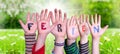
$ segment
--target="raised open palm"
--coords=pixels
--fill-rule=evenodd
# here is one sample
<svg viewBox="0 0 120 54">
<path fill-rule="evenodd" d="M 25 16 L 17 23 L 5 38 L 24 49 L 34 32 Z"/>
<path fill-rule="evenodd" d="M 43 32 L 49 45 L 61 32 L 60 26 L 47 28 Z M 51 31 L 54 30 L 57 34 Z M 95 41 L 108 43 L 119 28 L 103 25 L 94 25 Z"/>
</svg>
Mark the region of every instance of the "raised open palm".
<svg viewBox="0 0 120 54">
<path fill-rule="evenodd" d="M 99 38 L 106 30 L 108 28 L 108 25 L 106 25 L 104 28 L 101 28 L 101 16 L 96 14 L 95 17 L 93 17 L 93 15 L 91 16 L 91 22 L 92 22 L 92 25 L 90 24 L 89 19 L 87 20 L 87 23 L 88 23 L 93 38 Z M 93 19 L 94 18 L 94 19 Z"/>
<path fill-rule="evenodd" d="M 71 19 L 67 21 L 67 38 L 71 40 L 75 40 L 79 35 L 77 23 L 76 21 L 77 21 L 75 16 L 71 17 Z"/>
<path fill-rule="evenodd" d="M 34 19 L 35 18 L 35 14 L 32 14 L 32 19 L 30 19 L 30 13 L 28 13 L 27 17 L 27 21 L 25 25 L 21 20 L 19 20 L 20 24 L 24 30 L 26 34 L 31 34 L 35 33 L 35 32 L 37 29 L 37 24 Z"/>
<path fill-rule="evenodd" d="M 66 22 L 67 24 L 66 14 L 64 12 L 64 17 L 62 17 L 62 13 L 61 10 L 59 10 L 55 9 L 54 13 L 55 11 L 55 18 L 52 13 L 52 24 L 56 24 L 55 28 L 50 32 L 54 35 L 56 36 L 54 37 L 63 37 L 64 39 L 66 32 Z M 63 18 L 65 19 L 62 19 Z"/>
<path fill-rule="evenodd" d="M 81 37 L 88 36 L 90 32 L 89 29 L 88 25 L 87 24 L 86 19 L 89 17 L 85 15 L 81 15 L 79 19 L 78 20 L 78 24 L 79 32 Z"/>
<path fill-rule="evenodd" d="M 37 12 L 36 16 L 37 14 L 37 19 L 38 31 L 39 34 L 46 34 L 51 33 L 49 32 L 53 29 L 54 25 L 50 26 L 50 19 L 52 12 L 50 11 L 48 15 L 48 10 L 46 9 L 44 10 L 42 10 L 40 16 Z"/>
</svg>

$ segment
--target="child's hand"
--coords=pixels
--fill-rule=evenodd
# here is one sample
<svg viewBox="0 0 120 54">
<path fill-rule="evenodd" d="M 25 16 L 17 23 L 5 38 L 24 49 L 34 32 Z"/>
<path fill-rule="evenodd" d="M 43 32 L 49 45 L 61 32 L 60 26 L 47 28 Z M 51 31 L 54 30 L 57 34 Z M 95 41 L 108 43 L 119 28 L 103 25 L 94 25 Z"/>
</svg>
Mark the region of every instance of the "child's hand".
<svg viewBox="0 0 120 54">
<path fill-rule="evenodd" d="M 51 31 L 54 36 L 55 34 L 55 38 L 60 38 L 58 37 L 63 38 L 65 38 L 66 32 L 66 25 L 67 19 L 66 18 L 66 14 L 64 12 L 64 17 L 62 17 L 62 13 L 61 10 L 59 10 L 55 9 L 54 13 L 55 11 L 55 19 L 52 14 L 52 24 L 55 24 L 56 22 L 57 26 Z M 65 19 L 62 19 L 63 18 Z"/>
<path fill-rule="evenodd" d="M 67 38 L 70 40 L 76 40 L 76 39 L 79 35 L 77 24 L 77 22 L 75 21 L 77 21 L 75 16 L 72 16 L 70 20 L 68 20 L 67 25 Z"/>
<path fill-rule="evenodd" d="M 50 33 L 51 29 L 55 28 L 54 27 L 54 25 L 50 26 L 50 19 L 52 12 L 50 11 L 48 15 L 48 10 L 46 9 L 44 10 L 42 10 L 40 15 L 40 17 L 38 13 L 35 15 L 37 15 L 36 19 L 37 18 L 38 32 L 38 34 L 41 35 L 46 35 Z"/>
<path fill-rule="evenodd" d="M 99 14 L 99 17 L 96 13 L 94 21 L 93 19 L 93 15 L 91 16 L 92 26 L 89 21 L 88 19 L 87 22 L 89 26 L 91 32 L 92 38 L 92 54 L 99 54 L 99 44 L 100 36 L 105 32 L 108 27 L 108 25 L 103 28 L 101 28 L 101 16 Z"/>
<path fill-rule="evenodd" d="M 34 34 L 37 29 L 37 24 L 34 20 L 35 16 L 35 14 L 32 14 L 32 19 L 30 19 L 30 13 L 28 13 L 27 17 L 27 21 L 25 25 L 20 19 L 19 21 L 20 25 L 21 25 L 25 32 L 25 34 Z"/>
<path fill-rule="evenodd" d="M 79 19 L 77 20 L 78 24 L 78 25 L 80 36 L 81 40 L 80 38 L 81 42 L 79 43 L 83 44 L 88 42 L 88 38 L 89 32 L 90 34 L 89 28 L 87 24 L 86 19 L 89 17 L 85 15 L 81 15 Z"/>
<path fill-rule="evenodd" d="M 74 42 L 75 42 L 75 41 L 79 35 L 77 23 L 76 17 L 74 16 L 72 16 L 70 20 L 67 21 L 67 44 L 70 45 Z"/>
<path fill-rule="evenodd" d="M 92 35 L 93 40 L 94 39 L 99 39 L 101 35 L 105 32 L 108 27 L 108 25 L 107 25 L 103 28 L 101 28 L 101 16 L 99 14 L 99 17 L 96 13 L 94 20 L 93 18 L 93 14 L 91 17 L 92 26 L 89 21 L 88 19 L 87 21 Z"/>
<path fill-rule="evenodd" d="M 26 48 L 25 52 L 28 54 L 31 54 L 32 52 L 32 46 L 34 45 L 35 41 L 36 34 L 35 33 L 37 29 L 37 24 L 34 20 L 35 14 L 32 14 L 32 19 L 30 19 L 30 13 L 28 13 L 27 17 L 27 21 L 25 25 L 20 19 L 19 21 L 25 33 L 25 40 Z"/>
<path fill-rule="evenodd" d="M 85 15 L 81 15 L 79 19 L 78 20 L 78 26 L 81 38 L 82 38 L 86 36 L 88 37 L 89 33 L 90 33 L 89 28 L 87 24 L 86 19 L 89 17 Z"/>
<path fill-rule="evenodd" d="M 64 14 L 64 19 L 62 19 L 63 17 L 62 18 L 62 14 L 61 10 L 59 10 L 55 9 L 55 19 L 53 15 L 52 16 L 52 24 L 56 24 L 57 25 L 51 32 L 55 37 L 55 43 L 56 43 L 54 49 L 54 54 L 63 54 L 64 53 L 63 48 L 64 44 L 64 40 L 66 33 L 66 22 L 67 24 L 66 14 Z M 59 44 L 59 46 L 57 45 L 56 44 Z"/>
<path fill-rule="evenodd" d="M 45 45 L 46 38 L 47 36 L 54 27 L 55 25 L 54 23 L 51 27 L 50 24 L 50 19 L 52 12 L 50 11 L 48 15 L 48 10 L 46 9 L 44 10 L 42 10 L 39 16 L 38 12 L 36 15 L 37 17 L 36 16 L 38 28 L 38 38 L 36 44 L 36 50 L 40 49 L 43 45 Z"/>
</svg>

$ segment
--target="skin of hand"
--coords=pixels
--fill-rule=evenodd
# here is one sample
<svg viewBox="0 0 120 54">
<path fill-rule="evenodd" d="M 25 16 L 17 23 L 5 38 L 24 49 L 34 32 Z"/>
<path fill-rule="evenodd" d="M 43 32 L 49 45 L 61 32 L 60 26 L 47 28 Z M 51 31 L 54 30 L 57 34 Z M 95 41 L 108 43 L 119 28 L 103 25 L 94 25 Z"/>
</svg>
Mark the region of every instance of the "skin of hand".
<svg viewBox="0 0 120 54">
<path fill-rule="evenodd" d="M 93 21 L 93 14 L 91 17 L 92 26 L 90 23 L 88 18 L 87 22 L 89 26 L 92 37 L 92 43 L 93 41 L 92 46 L 92 54 L 99 54 L 99 43 L 101 35 L 107 30 L 108 26 L 107 24 L 104 28 L 101 28 L 101 16 L 96 14 L 95 13 L 95 17 Z M 99 28 L 97 32 L 95 32 L 95 27 L 98 27 Z"/>
<path fill-rule="evenodd" d="M 20 19 L 19 22 L 23 29 L 25 33 L 25 35 L 28 35 L 35 34 L 35 33 L 37 29 L 37 24 L 34 20 L 35 16 L 34 12 L 32 15 L 32 19 L 30 19 L 30 13 L 28 13 L 27 17 L 27 21 L 25 25 Z M 28 52 L 27 48 L 26 49 L 27 51 L 26 52 L 27 54 L 31 54 L 33 52 Z M 28 46 L 31 48 L 32 48 L 32 46 Z M 24 38 L 27 40 L 29 39 Z M 27 41 L 26 44 L 28 43 Z M 36 37 L 35 35 L 34 37 Z M 27 47 L 27 45 L 25 46 Z M 31 24 L 31 25 L 30 26 L 30 24 Z M 32 40 L 33 40 L 33 39 L 32 38 Z M 34 40 L 35 40 L 35 39 L 34 38 Z"/>
<path fill-rule="evenodd" d="M 54 11 L 54 15 L 55 15 L 54 17 L 52 13 L 52 18 L 51 16 L 52 20 L 52 24 L 55 24 L 56 22 L 57 26 L 55 26 L 55 27 L 51 32 L 55 37 L 55 42 L 58 43 L 64 43 L 64 41 L 66 33 L 66 28 L 67 18 L 66 13 L 64 13 L 64 17 L 62 17 L 62 13 L 61 10 L 59 10 L 55 9 Z M 63 46 L 55 46 L 54 49 L 54 53 L 57 54 L 63 54 Z M 58 28 L 58 25 L 62 25 L 60 26 L 62 27 Z M 58 31 L 58 29 L 62 29 L 61 30 L 63 31 Z M 63 19 L 62 20 L 62 18 L 63 18 Z"/>
<path fill-rule="evenodd" d="M 24 24 L 20 19 L 19 22 L 23 29 L 26 35 L 27 34 L 34 34 L 36 32 L 37 28 L 37 24 L 34 20 L 35 16 L 34 12 L 32 15 L 32 19 L 30 19 L 30 13 L 28 13 L 27 17 L 26 21 L 27 20 L 26 24 Z M 33 23 L 33 26 L 32 24 L 30 30 L 28 29 L 28 25 L 29 23 Z"/>
<path fill-rule="evenodd" d="M 36 50 L 40 49 L 45 43 L 46 38 L 47 36 L 54 27 L 55 25 L 56 24 L 50 25 L 50 18 L 52 13 L 51 10 L 48 14 L 48 9 L 44 9 L 46 10 L 42 10 L 40 14 L 40 16 L 37 12 L 36 15 L 37 24 L 38 32 L 38 37 L 36 45 Z"/>
<path fill-rule="evenodd" d="M 88 15 L 87 15 L 83 14 L 85 15 L 80 15 L 80 18 L 77 20 L 78 24 L 79 32 L 80 36 L 81 40 L 80 38 L 80 43 L 83 44 L 88 42 L 88 36 L 90 32 L 89 29 L 88 25 L 86 21 L 87 21 Z"/>
<path fill-rule="evenodd" d="M 72 16 L 70 20 L 67 21 L 67 45 L 70 45 L 75 42 L 75 41 L 79 35 L 78 29 L 76 16 Z"/>
<path fill-rule="evenodd" d="M 66 24 L 67 22 L 66 13 L 64 13 L 64 21 L 62 18 L 62 14 L 61 10 L 54 9 L 56 10 L 54 10 L 55 14 L 55 17 L 52 16 L 52 24 L 56 24 L 54 23 L 58 24 L 56 25 L 61 24 L 61 26 L 62 32 L 59 32 L 57 26 L 55 26 L 55 27 L 51 32 L 55 37 L 55 39 L 60 38 L 64 39 L 66 34 Z"/>
<path fill-rule="evenodd" d="M 38 16 L 38 14 L 37 15 L 38 17 L 37 18 L 38 31 L 38 34 L 42 35 L 40 34 L 46 34 L 46 35 L 50 33 L 50 31 L 54 28 L 55 24 L 54 23 L 51 27 L 50 22 L 50 20 L 52 12 L 50 11 L 48 14 L 48 9 L 44 9 L 46 10 L 42 10 L 40 16 Z M 43 23 L 45 25 L 42 26 Z M 44 29 L 41 28 L 43 27 Z"/>
<path fill-rule="evenodd" d="M 99 14 L 99 17 L 96 13 L 95 15 L 95 19 L 93 21 L 93 15 L 91 16 L 92 26 L 89 22 L 89 18 L 87 21 L 88 24 L 90 29 L 91 34 L 93 39 L 99 39 L 102 34 L 107 30 L 108 26 L 107 24 L 104 28 L 101 28 L 101 16 Z M 99 25 L 100 30 L 99 28 L 99 32 L 94 32 L 94 27 L 98 27 Z"/>
</svg>

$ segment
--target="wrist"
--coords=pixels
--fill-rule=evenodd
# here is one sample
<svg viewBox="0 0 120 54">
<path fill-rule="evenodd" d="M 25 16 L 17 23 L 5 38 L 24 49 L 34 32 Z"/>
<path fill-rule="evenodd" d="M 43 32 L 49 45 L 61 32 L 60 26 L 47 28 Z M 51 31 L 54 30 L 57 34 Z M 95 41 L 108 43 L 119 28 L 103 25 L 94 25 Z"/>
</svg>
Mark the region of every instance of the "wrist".
<svg viewBox="0 0 120 54">
<path fill-rule="evenodd" d="M 92 38 L 93 41 L 99 42 L 100 40 L 100 38 Z"/>
<path fill-rule="evenodd" d="M 84 44 L 88 42 L 88 37 L 86 36 L 82 37 L 81 36 L 80 43 L 80 44 Z"/>
<path fill-rule="evenodd" d="M 55 42 L 58 43 L 63 43 L 64 42 L 64 38 L 62 38 L 58 37 L 60 38 L 55 38 Z"/>
<path fill-rule="evenodd" d="M 67 39 L 67 44 L 68 46 L 75 42 L 77 40 L 73 40 Z"/>
<path fill-rule="evenodd" d="M 25 33 L 26 37 L 28 35 L 36 35 L 36 33 Z"/>
<path fill-rule="evenodd" d="M 42 39 L 46 39 L 47 35 L 48 34 L 38 34 L 38 38 Z"/>
<path fill-rule="evenodd" d="M 45 33 L 38 33 L 39 36 L 47 36 L 49 34 Z"/>
<path fill-rule="evenodd" d="M 37 42 L 41 41 L 42 42 L 44 43 L 46 40 L 47 35 L 45 34 L 38 34 Z"/>
</svg>

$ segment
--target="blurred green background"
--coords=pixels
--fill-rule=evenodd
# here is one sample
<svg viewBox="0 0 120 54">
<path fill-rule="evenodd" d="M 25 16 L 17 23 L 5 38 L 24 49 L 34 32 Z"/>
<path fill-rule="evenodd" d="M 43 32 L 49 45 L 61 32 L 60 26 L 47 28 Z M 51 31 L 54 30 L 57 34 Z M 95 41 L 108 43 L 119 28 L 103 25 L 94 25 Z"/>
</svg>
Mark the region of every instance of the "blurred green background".
<svg viewBox="0 0 120 54">
<path fill-rule="evenodd" d="M 120 7 L 119 9 L 120 5 L 120 1 L 118 0 L 83 0 L 85 1 L 77 0 L 34 0 L 36 1 L 32 0 L 28 1 L 29 0 L 0 0 L 0 28 L 7 29 L 5 28 L 9 29 L 8 28 L 12 29 L 21 28 L 19 23 L 18 20 L 18 19 L 22 19 L 24 22 L 26 17 L 27 12 L 35 13 L 38 12 L 40 13 L 41 9 L 43 9 L 47 8 L 51 11 L 52 9 L 52 12 L 55 8 L 62 9 L 62 11 L 67 12 L 68 14 L 69 19 L 72 15 L 76 15 L 79 16 L 81 14 L 90 14 L 88 15 L 94 14 L 96 13 L 101 15 L 102 17 L 102 26 L 106 26 L 104 25 L 108 24 L 110 28 L 120 28 L 120 24 L 119 26 L 120 22 L 119 23 L 120 19 Z"/>
<path fill-rule="evenodd" d="M 80 16 L 78 15 L 83 14 L 87 14 L 91 15 L 96 14 L 96 13 L 101 15 L 102 19 L 102 27 L 106 25 L 109 25 L 109 29 L 105 32 L 101 38 L 100 46 L 100 50 L 101 54 L 120 54 L 120 41 L 119 43 L 120 37 L 120 4 L 120 0 L 0 0 L 0 54 L 24 54 L 25 50 L 24 33 L 18 21 L 20 19 L 24 21 L 25 23 L 26 19 L 26 16 L 28 12 L 33 13 L 39 12 L 39 14 L 41 10 L 46 8 L 51 11 L 53 11 L 55 8 L 60 9 L 64 12 L 66 12 L 69 18 L 74 15 Z M 51 34 L 49 34 L 47 38 L 46 45 L 47 45 L 46 50 L 46 54 L 51 54 L 51 52 L 54 46 L 53 44 L 54 42 L 54 36 Z M 91 53 L 91 36 L 89 36 L 89 40 L 90 51 Z M 77 40 L 79 41 L 79 37 Z"/>
</svg>

